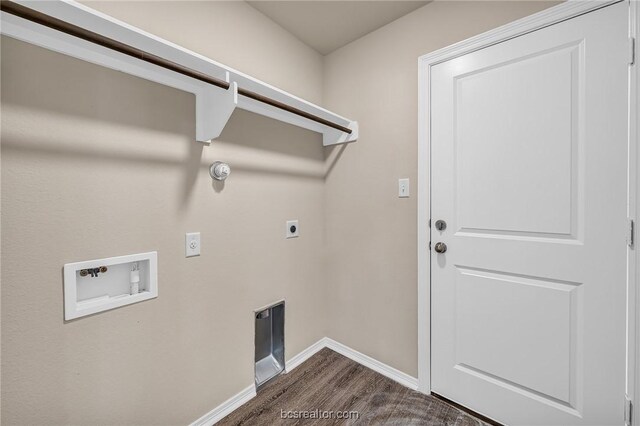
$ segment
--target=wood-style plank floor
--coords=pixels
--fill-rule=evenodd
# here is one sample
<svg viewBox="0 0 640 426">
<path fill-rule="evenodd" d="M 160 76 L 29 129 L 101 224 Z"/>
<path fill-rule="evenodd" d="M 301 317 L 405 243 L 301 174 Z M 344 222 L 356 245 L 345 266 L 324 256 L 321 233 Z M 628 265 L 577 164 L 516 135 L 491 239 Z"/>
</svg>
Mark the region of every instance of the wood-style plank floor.
<svg viewBox="0 0 640 426">
<path fill-rule="evenodd" d="M 409 389 L 325 347 L 290 373 L 281 375 L 267 384 L 259 390 L 257 396 L 223 419 L 218 425 L 371 425 L 424 425 L 487 426 L 483 422 L 435 398 Z M 349 419 L 283 418 L 282 413 L 291 415 L 293 411 L 308 412 L 310 417 L 324 411 L 343 412 L 357 412 L 358 417 Z"/>
</svg>

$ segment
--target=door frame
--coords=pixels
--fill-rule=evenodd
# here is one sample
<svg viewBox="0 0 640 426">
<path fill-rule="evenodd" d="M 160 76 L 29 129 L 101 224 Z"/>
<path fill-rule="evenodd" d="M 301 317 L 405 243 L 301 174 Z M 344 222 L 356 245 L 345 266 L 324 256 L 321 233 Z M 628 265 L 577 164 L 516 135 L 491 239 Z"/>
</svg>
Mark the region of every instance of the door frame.
<svg viewBox="0 0 640 426">
<path fill-rule="evenodd" d="M 630 3 L 629 35 L 637 40 L 640 33 L 640 0 L 616 0 L 588 1 L 570 0 L 553 7 L 425 55 L 418 57 L 418 180 L 417 184 L 418 222 L 417 226 L 418 286 L 418 390 L 426 394 L 431 393 L 431 323 L 430 233 L 429 223 L 430 213 L 430 135 L 429 131 L 431 95 L 430 90 L 431 66 L 578 16 L 621 1 Z M 627 375 L 626 392 L 635 407 L 640 407 L 640 338 L 640 251 L 632 248 L 628 250 L 627 323 Z M 637 217 L 640 213 L 640 150 L 636 148 L 639 134 L 638 121 L 640 98 L 638 92 L 640 81 L 640 68 L 638 64 L 638 50 L 636 46 L 636 60 L 629 73 L 629 174 L 628 215 L 639 226 Z M 633 424 L 640 426 L 640 411 L 636 408 Z M 637 240 L 636 247 L 640 244 Z"/>
<path fill-rule="evenodd" d="M 627 395 L 634 407 L 632 421 L 633 426 L 640 426 L 640 241 L 638 237 L 637 226 L 635 226 L 634 247 L 628 250 L 627 327 Z M 635 41 L 634 61 L 629 73 L 629 193 L 628 216 L 633 219 L 635 224 L 639 224 L 640 214 L 640 150 L 637 145 L 640 139 L 640 74 L 638 41 L 640 37 L 640 0 L 631 0 L 630 5 L 629 23 L 630 35 Z"/>
</svg>

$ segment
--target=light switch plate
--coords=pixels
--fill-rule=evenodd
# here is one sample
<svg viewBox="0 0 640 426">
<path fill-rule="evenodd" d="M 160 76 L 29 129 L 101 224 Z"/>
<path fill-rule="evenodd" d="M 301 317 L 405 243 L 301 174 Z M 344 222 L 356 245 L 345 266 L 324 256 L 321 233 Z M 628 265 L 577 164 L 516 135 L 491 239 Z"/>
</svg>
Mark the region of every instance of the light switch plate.
<svg viewBox="0 0 640 426">
<path fill-rule="evenodd" d="M 404 179 L 399 179 L 398 184 L 399 182 L 398 193 L 398 197 L 403 198 L 408 198 L 410 195 L 410 182 L 408 178 L 402 178 Z"/>
<path fill-rule="evenodd" d="M 190 257 L 199 256 L 201 247 L 200 240 L 200 232 L 194 233 L 186 233 L 185 238 L 185 257 Z"/>
<path fill-rule="evenodd" d="M 291 238 L 295 238 L 299 237 L 299 227 L 298 220 L 290 220 L 286 222 L 286 234 L 285 234 L 287 239 Z"/>
</svg>

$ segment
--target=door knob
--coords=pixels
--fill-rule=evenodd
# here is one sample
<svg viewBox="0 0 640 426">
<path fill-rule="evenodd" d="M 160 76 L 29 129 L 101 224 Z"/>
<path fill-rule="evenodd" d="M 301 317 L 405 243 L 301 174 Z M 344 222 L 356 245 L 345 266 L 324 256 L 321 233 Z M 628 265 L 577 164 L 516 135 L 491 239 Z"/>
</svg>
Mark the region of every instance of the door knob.
<svg viewBox="0 0 640 426">
<path fill-rule="evenodd" d="M 437 242 L 434 247 L 434 248 L 437 253 L 444 253 L 447 251 L 447 247 L 445 243 L 441 242 Z"/>
</svg>

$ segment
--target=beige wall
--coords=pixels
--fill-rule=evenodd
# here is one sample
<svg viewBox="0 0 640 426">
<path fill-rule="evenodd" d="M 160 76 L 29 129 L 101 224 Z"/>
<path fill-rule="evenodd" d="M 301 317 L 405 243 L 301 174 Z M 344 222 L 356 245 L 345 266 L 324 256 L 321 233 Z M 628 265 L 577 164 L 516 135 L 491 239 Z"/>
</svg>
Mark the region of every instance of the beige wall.
<svg viewBox="0 0 640 426">
<path fill-rule="evenodd" d="M 326 56 L 324 63 L 324 106 L 359 121 L 360 135 L 357 143 L 333 150 L 329 158 L 339 155 L 339 160 L 326 180 L 327 292 L 329 337 L 413 376 L 417 376 L 417 156 L 417 60 L 419 56 L 546 8 L 555 3 L 522 1 L 516 2 L 453 1 L 430 3 L 414 12 Z M 411 178 L 411 199 L 397 198 L 398 178 Z"/>
<path fill-rule="evenodd" d="M 281 298 L 287 299 L 287 359 L 326 335 L 412 375 L 417 373 L 416 266 L 416 198 L 397 199 L 397 177 L 410 177 L 416 194 L 417 56 L 546 7 L 546 3 L 433 3 L 323 58 L 243 2 L 99 2 L 91 6 L 315 102 L 360 121 L 361 139 L 348 147 L 322 150 L 319 135 L 245 112 L 237 111 L 220 139 L 207 148 L 194 143 L 194 96 L 8 39 L 2 38 L 2 132 L 1 136 L 2 234 L 2 424 L 187 424 L 253 382 L 253 309 Z M 64 263 L 152 250 L 159 252 L 159 298 L 65 323 L 63 317 L 61 269 Z M 218 158 L 232 163 L 232 175 L 222 190 L 212 185 L 206 167 Z M 184 232 L 202 231 L 203 255 L 197 258 L 184 259 Z M 299 218 L 303 237 L 296 240 L 283 240 L 285 219 Z"/>
<path fill-rule="evenodd" d="M 288 359 L 325 335 L 324 270 L 322 261 L 324 161 L 320 135 L 242 111 L 235 114 L 219 141 L 205 148 L 195 142 L 194 96 L 6 38 L 2 38 L 2 419 L 4 425 L 188 424 L 253 382 L 253 309 L 286 298 L 286 354 Z M 321 102 L 321 57 L 245 3 L 196 2 L 187 4 L 151 3 L 90 4 L 100 9 L 301 96 Z M 63 319 L 62 267 L 64 263 L 155 250 L 159 253 L 159 298 L 65 323 Z M 229 161 L 234 169 L 223 190 L 213 187 L 207 166 L 216 159 Z M 202 232 L 202 257 L 184 258 L 184 232 Z M 300 219 L 302 238 L 284 240 L 286 219 Z"/>
</svg>

